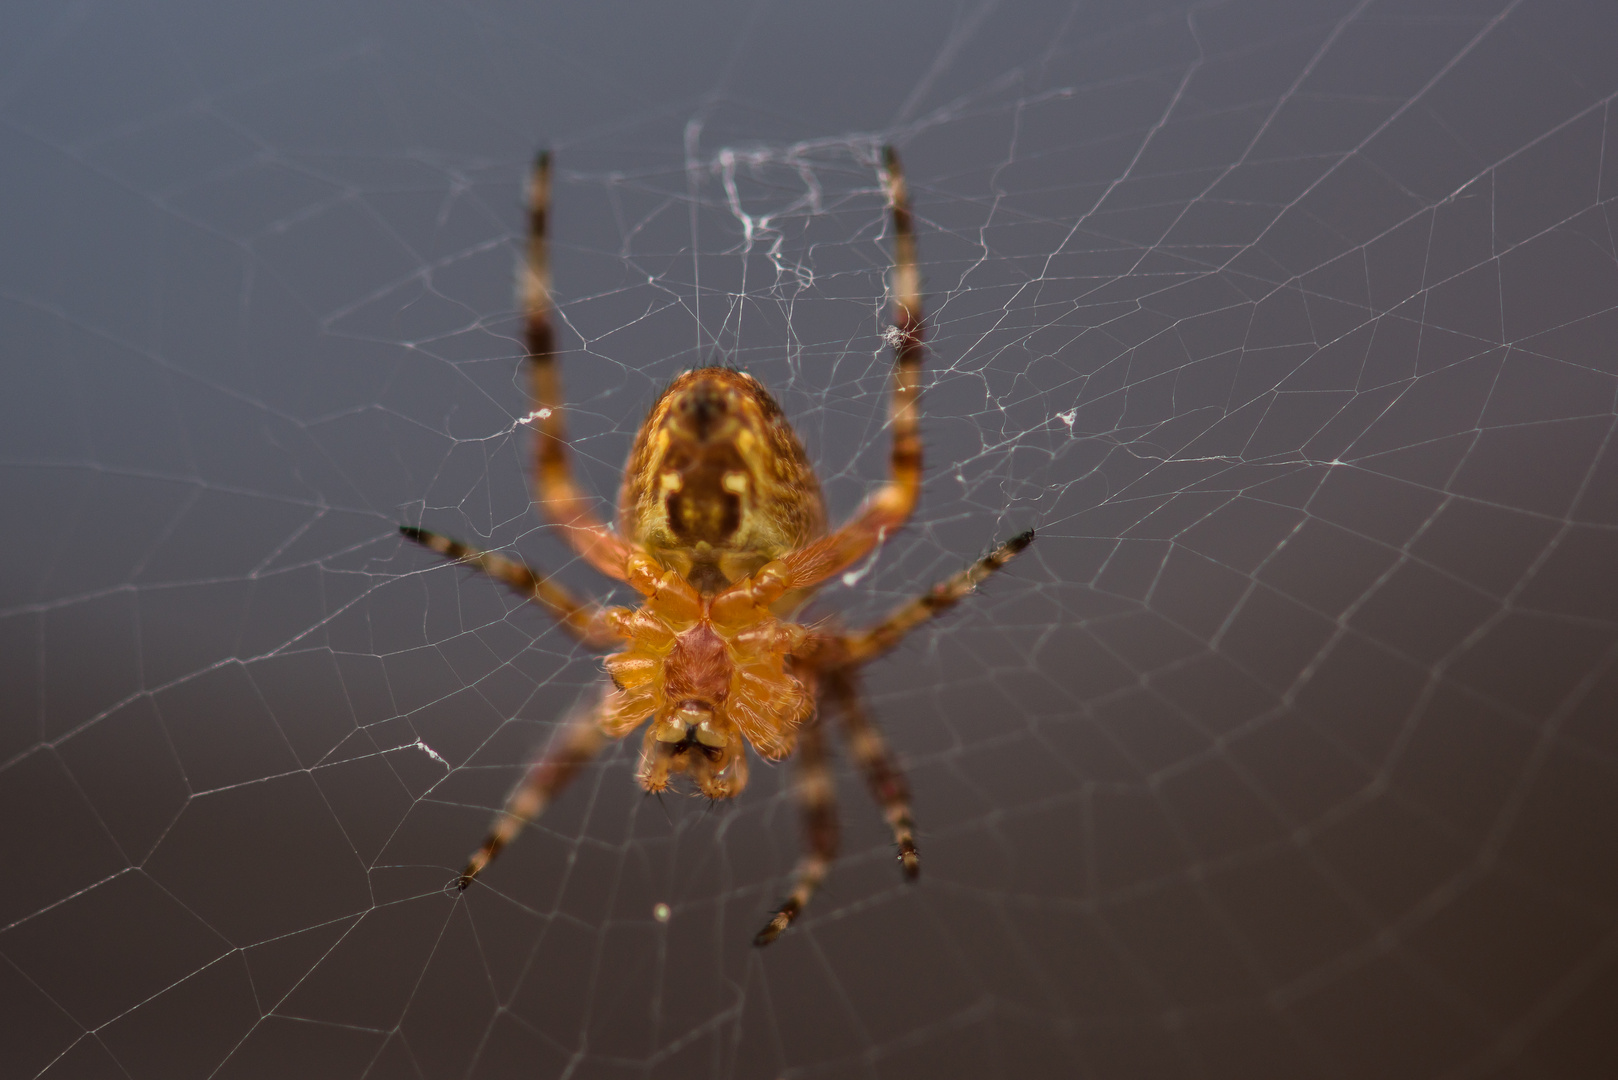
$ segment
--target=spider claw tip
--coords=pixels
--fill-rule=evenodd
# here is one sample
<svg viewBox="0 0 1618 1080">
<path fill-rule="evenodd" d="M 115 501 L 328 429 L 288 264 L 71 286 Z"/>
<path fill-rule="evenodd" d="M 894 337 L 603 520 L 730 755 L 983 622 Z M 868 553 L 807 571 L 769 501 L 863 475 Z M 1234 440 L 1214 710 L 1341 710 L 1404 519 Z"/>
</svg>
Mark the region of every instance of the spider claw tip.
<svg viewBox="0 0 1618 1080">
<path fill-rule="evenodd" d="M 787 899 L 766 926 L 758 932 L 754 939 L 754 946 L 759 947 L 767 945 L 781 935 L 791 924 L 804 905 L 795 895 Z"/>
<path fill-rule="evenodd" d="M 1035 537 L 1035 530 L 1030 528 L 1012 538 L 1006 545 L 1013 552 L 1020 552 L 1032 543 Z"/>
</svg>

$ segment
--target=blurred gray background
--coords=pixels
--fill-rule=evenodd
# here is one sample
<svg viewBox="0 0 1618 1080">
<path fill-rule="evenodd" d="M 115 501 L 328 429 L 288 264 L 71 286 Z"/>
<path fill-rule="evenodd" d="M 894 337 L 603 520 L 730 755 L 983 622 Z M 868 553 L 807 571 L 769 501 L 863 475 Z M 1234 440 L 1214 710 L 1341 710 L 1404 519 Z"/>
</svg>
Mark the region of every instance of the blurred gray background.
<svg viewBox="0 0 1618 1080">
<path fill-rule="evenodd" d="M 1235 0 L 1228 3 L 214 4 L 10 2 L 0 43 L 0 1072 L 17 1077 L 1057 1077 L 1112 1078 L 1609 1077 L 1618 1069 L 1618 115 L 1618 17 L 1606 3 Z M 1037 544 L 978 596 L 869 672 L 870 699 L 914 786 L 924 874 L 903 886 L 877 808 L 840 761 L 845 853 L 803 920 L 767 951 L 748 944 L 785 888 L 799 845 L 789 766 L 762 767 L 734 805 L 641 795 L 630 745 L 615 748 L 462 897 L 451 882 L 529 756 L 596 675 L 598 662 L 509 594 L 398 539 L 401 520 L 521 555 L 591 594 L 609 591 L 530 513 L 514 288 L 524 164 L 540 144 L 555 150 L 554 257 L 572 422 L 585 481 L 606 500 L 651 395 L 684 367 L 739 363 L 776 390 L 818 463 L 836 516 L 883 476 L 888 358 L 880 339 L 888 240 L 875 153 L 896 144 L 911 174 L 930 320 L 924 505 L 872 564 L 820 596 L 812 615 L 866 621 L 1030 524 Z"/>
</svg>

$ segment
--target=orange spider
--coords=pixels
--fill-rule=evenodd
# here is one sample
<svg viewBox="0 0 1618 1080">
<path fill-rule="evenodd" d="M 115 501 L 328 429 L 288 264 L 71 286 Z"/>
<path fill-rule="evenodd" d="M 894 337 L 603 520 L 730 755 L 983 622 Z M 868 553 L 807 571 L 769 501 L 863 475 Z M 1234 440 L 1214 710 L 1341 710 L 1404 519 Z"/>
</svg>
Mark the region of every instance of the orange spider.
<svg viewBox="0 0 1618 1080">
<path fill-rule="evenodd" d="M 856 669 L 895 646 L 910 629 L 953 605 L 1032 542 L 1029 530 L 863 631 L 823 633 L 788 620 L 820 584 L 860 560 L 908 519 L 917 501 L 923 468 L 917 411 L 923 328 L 910 208 L 899 160 L 885 147 L 883 165 L 895 236 L 891 477 L 836 532 L 827 533 L 824 504 L 813 468 L 780 408 L 758 381 L 742 372 L 710 367 L 681 374 L 657 399 L 633 443 L 620 494 L 617 532 L 602 522 L 571 474 L 556 364 L 546 232 L 550 179 L 548 154 L 540 153 L 531 174 L 528 256 L 521 276 L 533 412 L 536 421 L 534 498 L 580 556 L 608 577 L 625 582 L 644 597 L 638 610 L 583 602 L 535 569 L 419 528 L 400 527 L 405 537 L 493 576 L 539 603 L 587 646 L 623 648 L 604 662 L 612 686 L 564 727 L 518 785 L 458 880 L 462 890 L 604 745 L 648 721 L 637 777 L 647 791 L 662 791 L 682 772 L 710 799 L 734 798 L 749 776 L 744 742 L 769 761 L 797 752 L 808 851 L 797 868 L 794 889 L 754 941 L 763 946 L 776 938 L 805 906 L 835 858 L 838 830 L 817 704 L 827 700 L 837 708 L 849 746 L 891 827 L 904 877 L 914 881 L 919 868 L 906 782 L 859 700 Z"/>
</svg>

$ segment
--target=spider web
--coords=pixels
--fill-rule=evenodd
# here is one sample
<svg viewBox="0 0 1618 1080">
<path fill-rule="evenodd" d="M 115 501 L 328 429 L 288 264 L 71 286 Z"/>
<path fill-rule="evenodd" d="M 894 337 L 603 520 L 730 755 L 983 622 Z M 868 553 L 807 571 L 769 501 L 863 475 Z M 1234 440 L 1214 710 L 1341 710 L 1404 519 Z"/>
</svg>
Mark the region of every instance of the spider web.
<svg viewBox="0 0 1618 1080">
<path fill-rule="evenodd" d="M 249 13 L 184 3 L 9 5 L 0 39 L 4 559 L 0 561 L 0 1061 L 24 1077 L 1573 1077 L 1611 1074 L 1618 986 L 1618 241 L 1618 24 L 1609 5 L 1526 1 L 1001 5 L 619 6 L 541 15 L 529 5 L 277 5 Z M 608 753 L 463 897 L 452 879 L 521 769 L 599 669 L 539 612 L 398 539 L 401 520 L 519 555 L 594 596 L 606 589 L 531 513 L 524 469 L 528 434 L 512 288 L 524 159 L 542 137 L 555 149 L 554 258 L 574 449 L 588 489 L 607 496 L 651 394 L 684 367 L 741 364 L 775 390 L 816 460 L 837 517 L 884 474 L 889 357 L 882 340 L 888 238 L 875 152 L 894 141 L 911 176 L 930 325 L 924 407 L 928 476 L 918 519 L 817 601 L 816 613 L 865 622 L 1028 525 L 1040 538 L 1007 572 L 868 673 L 869 700 L 914 786 L 924 875 L 903 886 L 877 808 L 840 761 L 843 856 L 802 920 L 765 952 L 748 943 L 784 889 L 799 846 L 789 767 L 762 767 L 734 805 L 640 796 L 629 747 Z"/>
</svg>

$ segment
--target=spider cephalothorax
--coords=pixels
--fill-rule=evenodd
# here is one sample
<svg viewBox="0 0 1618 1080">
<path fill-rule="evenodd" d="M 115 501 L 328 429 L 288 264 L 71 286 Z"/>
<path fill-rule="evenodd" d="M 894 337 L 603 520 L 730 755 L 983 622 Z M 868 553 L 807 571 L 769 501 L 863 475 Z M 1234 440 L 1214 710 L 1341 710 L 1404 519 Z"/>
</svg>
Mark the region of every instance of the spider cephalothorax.
<svg viewBox="0 0 1618 1080">
<path fill-rule="evenodd" d="M 690 771 L 701 792 L 713 798 L 732 798 L 746 786 L 747 768 L 743 739 L 766 759 L 780 759 L 793 751 L 798 728 L 812 713 L 812 696 L 788 662 L 809 636 L 804 628 L 775 617 L 770 606 L 786 592 L 787 569 L 772 561 L 751 576 L 716 593 L 703 594 L 673 570 L 662 570 L 649 556 L 632 556 L 628 580 L 646 599 L 641 609 L 611 608 L 605 613 L 610 625 L 630 643 L 628 649 L 607 658 L 605 666 L 615 688 L 605 701 L 600 726 L 609 737 L 623 737 L 650 716 L 638 777 L 649 792 L 664 790 L 672 774 Z"/>
<path fill-rule="evenodd" d="M 747 747 L 769 761 L 797 753 L 809 851 L 797 870 L 795 887 L 754 942 L 764 945 L 780 934 L 809 900 L 836 854 L 837 830 L 818 708 L 829 705 L 839 713 L 850 750 L 888 818 L 904 875 L 913 880 L 919 867 L 906 785 L 887 747 L 863 710 L 856 683 L 857 668 L 894 646 L 909 630 L 960 600 L 1032 541 L 1025 532 L 864 631 L 841 633 L 809 629 L 789 619 L 823 582 L 866 556 L 909 517 L 919 493 L 922 462 L 917 410 L 923 327 L 909 204 L 897 157 L 887 148 L 882 160 L 894 227 L 892 473 L 843 527 L 829 533 L 819 484 L 801 444 L 775 401 L 752 375 L 710 367 L 681 374 L 658 398 L 637 436 L 624 472 L 616 531 L 603 523 L 571 477 L 553 343 L 545 227 L 549 195 L 549 161 L 541 153 L 530 181 L 530 238 L 523 276 L 533 413 L 537 423 L 534 472 L 536 500 L 584 560 L 641 594 L 638 608 L 590 605 L 522 563 L 411 526 L 400 529 L 407 537 L 502 580 L 549 609 L 562 625 L 591 647 L 619 649 L 604 661 L 611 686 L 564 728 L 512 795 L 458 880 L 463 889 L 603 746 L 646 724 L 637 778 L 648 791 L 664 791 L 682 773 L 708 798 L 733 798 L 747 786 Z"/>
</svg>

